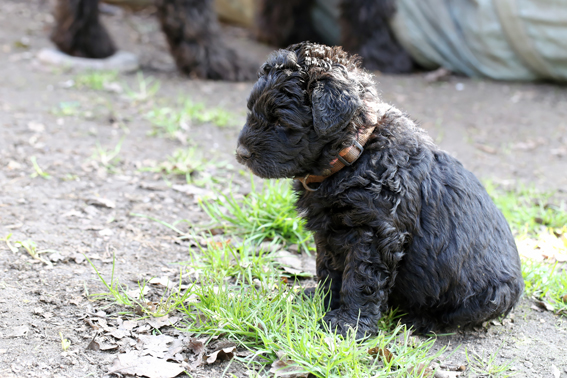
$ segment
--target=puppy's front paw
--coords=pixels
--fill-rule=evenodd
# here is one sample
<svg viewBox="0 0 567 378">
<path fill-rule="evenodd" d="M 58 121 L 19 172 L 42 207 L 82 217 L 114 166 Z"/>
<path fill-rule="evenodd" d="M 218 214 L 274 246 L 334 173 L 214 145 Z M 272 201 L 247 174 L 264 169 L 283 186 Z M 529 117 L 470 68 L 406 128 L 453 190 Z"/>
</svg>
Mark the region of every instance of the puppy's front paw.
<svg viewBox="0 0 567 378">
<path fill-rule="evenodd" d="M 359 321 L 358 318 L 354 318 L 344 311 L 339 309 L 328 312 L 324 317 L 323 320 L 328 326 L 330 331 L 345 336 L 350 332 L 356 331 L 356 340 L 360 340 L 375 334 L 378 330 L 374 327 L 370 327 L 364 324 L 364 322 Z"/>
</svg>

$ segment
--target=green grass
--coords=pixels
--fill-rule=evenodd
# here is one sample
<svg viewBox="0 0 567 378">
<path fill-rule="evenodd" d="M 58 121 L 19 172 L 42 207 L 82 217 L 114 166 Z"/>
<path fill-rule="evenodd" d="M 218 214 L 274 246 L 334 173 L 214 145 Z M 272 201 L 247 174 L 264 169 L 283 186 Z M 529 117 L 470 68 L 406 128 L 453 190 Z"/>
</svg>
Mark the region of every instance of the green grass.
<svg viewBox="0 0 567 378">
<path fill-rule="evenodd" d="M 496 352 L 486 356 L 484 350 L 481 355 L 474 353 L 470 353 L 467 349 L 465 353 L 469 371 L 473 373 L 475 377 L 498 378 L 505 378 L 514 376 L 516 374 L 510 371 L 510 369 L 512 362 L 501 364 L 497 364 L 495 361 L 500 350 L 499 348 Z"/>
<path fill-rule="evenodd" d="M 159 91 L 161 85 L 159 81 L 150 76 L 146 78 L 142 72 L 138 72 L 136 76 L 136 81 L 137 87 L 131 87 L 124 83 L 124 94 L 126 98 L 130 101 L 134 103 L 140 103 L 145 102 L 152 99 Z"/>
<path fill-rule="evenodd" d="M 223 109 L 216 107 L 211 108 L 202 103 L 196 103 L 189 99 L 183 102 L 180 106 L 172 107 L 156 106 L 146 114 L 146 119 L 148 119 L 154 128 L 152 135 L 157 135 L 177 138 L 179 133 L 187 133 L 193 123 L 211 123 L 217 126 L 222 127 L 233 125 L 235 122 L 236 115 Z"/>
<path fill-rule="evenodd" d="M 530 260 L 524 259 L 522 266 L 522 270 L 524 281 L 526 285 L 525 290 L 526 294 L 537 298 L 552 307 L 554 312 L 567 316 L 567 270 L 564 269 L 559 272 L 560 266 L 556 263 L 552 265 Z M 566 268 L 565 263 L 562 267 Z"/>
<path fill-rule="evenodd" d="M 85 254 L 85 257 L 95 272 L 97 276 L 107 291 L 99 293 L 90 293 L 86 290 L 88 296 L 95 300 L 109 300 L 131 310 L 122 312 L 128 314 L 143 314 L 144 316 L 161 317 L 177 310 L 177 308 L 190 298 L 193 286 L 182 292 L 181 287 L 181 278 L 178 287 L 165 290 L 158 301 L 152 300 L 148 300 L 145 296 L 145 289 L 148 282 L 146 281 L 138 283 L 138 289 L 130 289 L 128 286 L 121 283 L 115 278 L 115 256 L 113 253 L 113 258 L 112 269 L 110 278 L 108 281 Z"/>
<path fill-rule="evenodd" d="M 94 90 L 106 90 L 111 83 L 116 83 L 118 76 L 118 71 L 92 71 L 90 72 L 86 72 L 75 76 L 74 81 L 76 87 L 80 89 L 84 88 L 88 88 Z"/>
<path fill-rule="evenodd" d="M 41 168 L 37 162 L 37 159 L 35 155 L 34 155 L 30 157 L 30 162 L 31 160 L 34 170 L 34 172 L 29 176 L 33 178 L 37 177 L 41 177 L 45 179 L 51 179 L 51 175 L 46 172 Z"/>
<path fill-rule="evenodd" d="M 251 192 L 242 198 L 237 198 L 232 194 L 219 194 L 219 198 L 213 201 L 200 201 L 202 208 L 211 218 L 215 222 L 225 228 L 226 232 L 236 234 L 258 243 L 265 241 L 275 241 L 285 245 L 298 244 L 303 251 L 308 252 L 312 249 L 312 234 L 304 229 L 304 220 L 299 217 L 295 209 L 295 194 L 292 189 L 289 180 L 270 180 L 264 181 L 262 189 L 257 190 L 253 180 L 251 179 Z"/>
<path fill-rule="evenodd" d="M 59 117 L 65 117 L 76 116 L 80 115 L 82 111 L 80 103 L 75 101 L 67 101 L 65 102 L 60 102 L 57 107 L 53 108 L 51 111 L 52 114 Z"/>
<path fill-rule="evenodd" d="M 553 194 L 539 192 L 534 189 L 524 188 L 506 192 L 497 189 L 489 183 L 485 186 L 499 208 L 500 208 L 520 242 L 526 239 L 534 239 L 534 245 L 539 245 L 544 255 L 552 255 L 556 252 L 567 254 L 567 212 L 565 204 L 556 205 L 552 203 Z M 523 257 L 522 262 L 522 272 L 526 287 L 525 294 L 532 296 L 552 307 L 555 313 L 567 315 L 567 265 L 558 263 L 554 261 L 535 261 Z M 547 252 L 545 248 L 555 248 Z"/>
<path fill-rule="evenodd" d="M 104 148 L 97 142 L 95 151 L 91 157 L 91 159 L 102 165 L 106 170 L 112 173 L 117 172 L 117 164 L 119 163 L 120 159 L 119 155 L 124 141 L 124 136 L 113 148 L 109 149 Z"/>
<path fill-rule="evenodd" d="M 51 261 L 42 257 L 41 254 L 48 253 L 57 252 L 54 250 L 47 249 L 41 250 L 37 248 L 37 243 L 32 240 L 26 240 L 11 242 L 10 240 L 13 234 L 9 234 L 0 240 L 5 242 L 7 246 L 13 253 L 17 253 L 21 249 L 25 250 L 31 257 L 37 260 L 42 262 L 47 265 L 52 266 Z"/>
<path fill-rule="evenodd" d="M 421 342 L 410 339 L 407 330 L 400 325 L 393 330 L 380 332 L 376 337 L 357 343 L 351 333 L 346 337 L 336 336 L 320 325 L 325 312 L 320 297 L 310 300 L 305 299 L 282 283 L 275 285 L 254 285 L 254 281 L 244 284 L 232 285 L 225 280 L 205 277 L 194 290 L 197 300 L 186 305 L 181 311 L 187 316 L 186 331 L 202 334 L 220 335 L 236 341 L 242 346 L 248 349 L 256 359 L 248 358 L 245 362 L 263 365 L 269 365 L 279 357 L 295 367 L 297 372 L 307 372 L 317 377 L 384 377 L 388 376 L 401 377 L 418 377 L 424 374 L 416 369 L 410 373 L 413 367 L 422 365 L 426 367 L 435 356 L 431 352 L 433 339 Z M 384 361 L 368 352 L 375 348 L 382 350 L 387 349 L 393 354 L 391 359 Z"/>
<path fill-rule="evenodd" d="M 207 240 L 205 246 L 199 246 L 198 251 L 192 250 L 190 261 L 180 263 L 180 265 L 185 265 L 218 278 L 226 277 L 230 277 L 234 278 L 234 282 L 249 282 L 257 278 L 262 282 L 275 282 L 284 275 L 276 269 L 278 265 L 274 260 L 274 255 L 270 248 L 262 249 L 258 249 L 252 244 L 248 243 L 238 247 L 233 245 L 230 239 L 223 241 L 219 241 Z"/>
<path fill-rule="evenodd" d="M 352 334 L 345 337 L 335 335 L 323 326 L 321 322 L 325 312 L 320 294 L 311 299 L 306 299 L 297 285 L 286 284 L 283 280 L 271 253 L 258 252 L 249 242 L 237 249 L 229 243 L 208 241 L 199 252 L 203 254 L 203 260 L 196 255 L 187 264 L 196 269 L 193 274 L 197 277 L 186 290 L 179 286 L 163 294 L 159 311 L 143 307 L 148 301 L 143 295 L 143 284 L 139 284 L 139 297 L 133 298 L 127 287 L 118 283 L 114 275 L 114 263 L 110 280 L 105 280 L 94 266 L 96 273 L 108 292 L 96 294 L 95 298 L 111 299 L 128 308 L 133 313 L 141 309 L 146 315 L 159 316 L 174 312 L 183 315 L 184 324 L 179 328 L 193 334 L 221 336 L 233 341 L 250 352 L 249 357 L 237 358 L 248 367 L 268 371 L 274 361 L 281 360 L 298 372 L 308 372 L 317 377 L 424 377 L 426 366 L 443 352 L 432 353 L 433 339 L 420 339 L 412 337 L 406 329 L 398 324 L 395 312 L 391 312 L 382 319 L 380 334 L 362 342 L 356 342 Z M 387 349 L 388 358 L 379 357 Z"/>
<path fill-rule="evenodd" d="M 195 147 L 176 149 L 172 154 L 168 156 L 166 160 L 152 167 L 142 167 L 141 171 L 157 172 L 169 175 L 180 175 L 186 178 L 187 183 L 202 187 L 211 186 L 216 183 L 226 182 L 225 176 L 229 173 L 224 170 L 232 167 L 224 162 L 217 162 L 203 158 Z"/>
<path fill-rule="evenodd" d="M 485 187 L 493 199 L 497 206 L 503 213 L 515 233 L 519 235 L 535 235 L 543 228 L 563 228 L 567 223 L 567 209 L 565 204 L 557 205 L 550 203 L 554 194 L 539 192 L 532 188 L 521 188 L 517 190 L 509 191 L 498 190 L 492 183 L 486 183 Z"/>
</svg>

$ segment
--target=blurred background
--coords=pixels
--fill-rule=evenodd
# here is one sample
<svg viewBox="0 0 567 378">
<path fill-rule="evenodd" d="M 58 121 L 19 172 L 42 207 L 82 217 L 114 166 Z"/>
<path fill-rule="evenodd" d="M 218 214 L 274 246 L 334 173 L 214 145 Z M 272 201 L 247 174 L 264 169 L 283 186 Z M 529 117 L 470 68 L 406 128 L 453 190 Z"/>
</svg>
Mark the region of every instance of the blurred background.
<svg viewBox="0 0 567 378">
<path fill-rule="evenodd" d="M 203 28 L 202 33 L 214 33 L 214 38 L 197 42 L 203 45 L 222 39 L 220 49 L 236 51 L 232 61 L 246 61 L 242 83 L 190 79 L 208 76 L 186 66 L 178 71 L 151 0 L 110 0 L 100 4 L 100 19 L 117 48 L 134 54 L 141 70 L 101 79 L 103 87 L 96 95 L 72 79 L 80 71 L 74 62 L 38 58 L 38 51 L 54 48 L 49 37 L 58 22 L 53 15 L 57 1 L 32 1 L 24 3 L 7 0 L 2 5 L 1 55 L 3 60 L 1 98 L 4 108 L 19 109 L 25 105 L 25 117 L 66 121 L 47 111 L 71 103 L 92 118 L 79 117 L 80 129 L 100 128 L 100 119 L 111 119 L 111 125 L 126 117 L 130 125 L 156 127 L 146 115 L 156 102 L 183 97 L 208 107 L 218 107 L 234 113 L 230 120 L 234 126 L 220 130 L 213 127 L 192 134 L 195 144 L 226 154 L 225 159 L 231 158 L 238 127 L 244 120 L 246 100 L 256 69 L 273 49 L 304 40 L 343 44 L 348 51 L 360 54 L 366 67 L 374 70 L 378 87 L 384 100 L 406 111 L 426 129 L 440 146 L 449 151 L 480 177 L 505 185 L 521 183 L 560 192 L 567 188 L 566 162 L 567 158 L 567 136 L 565 76 L 567 64 L 566 7 L 558 2 L 548 2 L 538 8 L 536 0 L 518 2 L 517 9 L 499 9 L 493 1 L 459 2 L 416 2 L 424 6 L 413 6 L 411 0 L 340 3 L 336 1 L 287 2 L 283 4 L 248 0 L 221 0 L 209 2 L 222 22 L 222 30 Z M 125 85 L 131 89 L 150 77 L 154 84 L 159 83 L 159 94 L 135 104 L 123 102 Z M 44 114 L 32 117 L 30 103 Z M 510 35 L 521 29 L 525 33 L 510 41 Z M 96 104 L 106 98 L 106 105 Z M 384 72 L 405 73 L 393 75 Z"/>
</svg>

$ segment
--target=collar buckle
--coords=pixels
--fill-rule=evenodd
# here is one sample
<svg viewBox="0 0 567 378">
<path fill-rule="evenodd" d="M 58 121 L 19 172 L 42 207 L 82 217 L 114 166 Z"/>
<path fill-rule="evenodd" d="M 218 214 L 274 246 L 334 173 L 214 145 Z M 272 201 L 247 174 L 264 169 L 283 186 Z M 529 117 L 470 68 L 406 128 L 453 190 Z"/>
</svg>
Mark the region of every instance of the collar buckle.
<svg viewBox="0 0 567 378">
<path fill-rule="evenodd" d="M 300 183 L 301 182 L 303 186 L 307 191 L 314 192 L 319 190 L 319 187 L 315 189 L 309 187 L 308 182 L 309 181 L 307 181 L 310 175 L 311 174 L 307 174 L 303 179 L 300 179 Z"/>
<path fill-rule="evenodd" d="M 350 148 L 355 147 L 359 150 L 359 154 L 351 161 L 350 162 L 345 159 L 339 154 L 337 157 L 340 162 L 346 166 L 350 166 L 355 162 L 358 160 L 358 159 L 362 154 L 364 150 L 363 146 L 359 143 L 357 139 L 355 139 L 353 145 L 352 144 Z"/>
</svg>

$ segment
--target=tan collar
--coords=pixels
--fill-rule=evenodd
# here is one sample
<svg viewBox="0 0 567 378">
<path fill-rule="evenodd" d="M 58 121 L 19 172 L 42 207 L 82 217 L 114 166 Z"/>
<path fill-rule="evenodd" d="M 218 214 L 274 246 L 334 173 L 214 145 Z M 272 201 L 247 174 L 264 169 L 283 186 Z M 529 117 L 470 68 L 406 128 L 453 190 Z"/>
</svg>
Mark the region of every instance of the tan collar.
<svg viewBox="0 0 567 378">
<path fill-rule="evenodd" d="M 352 165 L 361 155 L 364 150 L 363 147 L 376 127 L 376 125 L 365 130 L 362 134 L 358 135 L 353 144 L 350 146 L 341 150 L 338 156 L 330 162 L 330 168 L 325 170 L 323 174 L 319 176 L 307 174 L 305 177 L 295 177 L 294 180 L 299 180 L 307 191 L 314 191 L 319 190 L 309 187 L 309 183 L 321 183 L 326 178 L 337 172 L 346 166 Z"/>
</svg>

